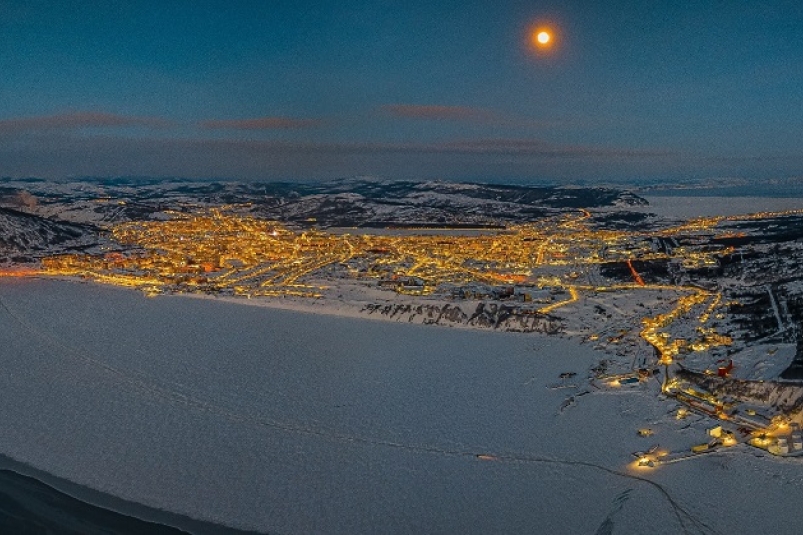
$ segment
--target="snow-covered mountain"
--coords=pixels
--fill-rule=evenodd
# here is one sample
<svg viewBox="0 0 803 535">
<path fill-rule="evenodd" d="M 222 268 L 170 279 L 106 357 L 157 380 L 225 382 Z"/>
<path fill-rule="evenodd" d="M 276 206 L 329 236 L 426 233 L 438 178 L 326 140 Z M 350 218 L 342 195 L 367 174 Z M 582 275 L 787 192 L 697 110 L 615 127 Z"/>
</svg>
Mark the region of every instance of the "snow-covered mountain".
<svg viewBox="0 0 803 535">
<path fill-rule="evenodd" d="M 10 181 L 4 190 L 5 206 L 14 206 L 31 213 L 73 222 L 104 224 L 161 217 L 164 209 L 185 210 L 226 205 L 233 210 L 300 225 L 333 226 L 378 226 L 405 224 L 444 224 L 489 225 L 526 222 L 556 211 L 584 208 L 615 208 L 622 210 L 648 204 L 645 200 L 629 192 L 603 187 L 572 187 L 469 184 L 441 182 L 389 181 L 359 178 L 317 183 L 264 183 L 200 182 L 146 179 L 110 179 L 63 183 L 51 183 L 40 181 Z"/>
<path fill-rule="evenodd" d="M 97 231 L 92 226 L 55 221 L 35 215 L 8 208 L 0 208 L 0 261 L 24 262 L 32 259 L 40 255 L 51 254 L 55 252 L 85 248 L 97 243 L 98 237 Z"/>
</svg>

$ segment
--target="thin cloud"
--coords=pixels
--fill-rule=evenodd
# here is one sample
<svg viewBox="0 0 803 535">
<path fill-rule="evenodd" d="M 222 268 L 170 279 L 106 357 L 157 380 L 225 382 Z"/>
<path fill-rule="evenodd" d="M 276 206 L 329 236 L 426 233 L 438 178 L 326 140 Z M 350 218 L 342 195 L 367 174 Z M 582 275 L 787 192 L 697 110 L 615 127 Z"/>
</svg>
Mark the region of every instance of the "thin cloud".
<svg viewBox="0 0 803 535">
<path fill-rule="evenodd" d="M 62 114 L 8 119 L 0 120 L 0 133 L 15 133 L 62 130 L 73 130 L 87 128 L 142 127 L 153 128 L 163 128 L 170 125 L 170 122 L 160 118 L 128 116 L 99 112 L 75 112 Z"/>
<path fill-rule="evenodd" d="M 495 110 L 487 108 L 468 106 L 430 105 L 406 104 L 391 104 L 380 106 L 379 110 L 382 114 L 402 119 L 440 121 L 479 123 L 487 125 L 504 126 L 529 129 L 542 129 L 568 126 L 570 124 L 565 120 L 553 120 L 535 119 L 524 116 L 511 115 Z"/>
<path fill-rule="evenodd" d="M 464 106 L 432 105 L 404 104 L 381 105 L 380 110 L 395 117 L 409 119 L 438 120 L 492 120 L 498 117 L 494 112 L 483 108 Z"/>
<path fill-rule="evenodd" d="M 628 149 L 592 146 L 560 145 L 537 139 L 481 139 L 479 140 L 453 141 L 431 145 L 431 150 L 442 152 L 471 153 L 480 154 L 501 154 L 529 156 L 581 158 L 585 157 L 628 158 L 632 159 L 669 157 L 678 154 L 673 151 L 658 149 Z"/>
<path fill-rule="evenodd" d="M 318 179 L 367 174 L 394 178 L 496 179 L 539 180 L 589 180 L 652 176 L 685 176 L 699 168 L 699 162 L 677 157 L 666 151 L 646 151 L 612 148 L 562 146 L 539 140 L 499 140 L 459 141 L 433 144 L 419 143 L 332 142 L 328 143 L 217 139 L 164 139 L 94 136 L 90 137 L 60 133 L 31 141 L 22 137 L 0 144 L 0 176 L 37 176 L 44 177 L 136 175 L 199 178 L 233 178 L 251 180 Z"/>
<path fill-rule="evenodd" d="M 315 128 L 322 125 L 323 121 L 319 119 L 293 118 L 285 117 L 263 117 L 259 118 L 236 120 L 210 120 L 199 123 L 201 128 L 215 130 L 221 129 L 240 130 L 278 130 Z"/>
</svg>

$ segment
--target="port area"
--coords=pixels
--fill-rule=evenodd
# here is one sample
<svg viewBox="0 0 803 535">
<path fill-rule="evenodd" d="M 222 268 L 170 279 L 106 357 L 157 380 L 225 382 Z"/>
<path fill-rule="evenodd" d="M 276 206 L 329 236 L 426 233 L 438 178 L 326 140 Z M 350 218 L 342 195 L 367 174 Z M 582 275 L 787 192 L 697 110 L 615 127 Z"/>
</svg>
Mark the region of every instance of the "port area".
<svg viewBox="0 0 803 535">
<path fill-rule="evenodd" d="M 694 382 L 685 378 L 693 374 L 708 375 L 703 372 L 692 372 L 680 368 L 679 374 L 666 367 L 666 378 L 661 385 L 661 395 L 676 402 L 675 419 L 679 421 L 696 419 L 695 431 L 705 429 L 705 435 L 688 449 L 670 451 L 656 444 L 646 450 L 633 452 L 635 460 L 632 464 L 640 469 L 655 467 L 693 459 L 698 456 L 744 447 L 756 448 L 778 457 L 803 457 L 803 436 L 799 412 L 785 412 L 774 406 L 739 399 L 734 396 L 720 396 L 704 389 Z M 598 378 L 597 385 L 611 389 L 619 389 L 624 386 L 637 386 L 643 384 L 654 373 L 646 374 L 643 370 L 638 374 L 625 374 L 613 377 L 605 376 Z M 637 432 L 640 437 L 653 437 L 657 430 L 652 428 L 640 428 Z M 774 388 L 783 388 L 790 385 L 766 385 L 763 381 L 753 386 L 763 388 L 765 392 Z"/>
<path fill-rule="evenodd" d="M 690 370 L 677 363 L 666 365 L 657 362 L 652 366 L 643 367 L 621 373 L 597 373 L 590 377 L 590 386 L 593 391 L 655 395 L 666 402 L 676 404 L 667 417 L 635 430 L 638 437 L 652 441 L 658 439 L 671 442 L 671 449 L 655 442 L 650 447 L 632 452 L 633 460 L 630 465 L 635 470 L 647 470 L 675 463 L 692 460 L 703 455 L 758 449 L 777 457 L 803 457 L 803 415 L 799 409 L 799 385 L 766 381 L 747 381 L 730 377 L 731 363 L 723 364 L 722 369 L 697 371 Z"/>
</svg>

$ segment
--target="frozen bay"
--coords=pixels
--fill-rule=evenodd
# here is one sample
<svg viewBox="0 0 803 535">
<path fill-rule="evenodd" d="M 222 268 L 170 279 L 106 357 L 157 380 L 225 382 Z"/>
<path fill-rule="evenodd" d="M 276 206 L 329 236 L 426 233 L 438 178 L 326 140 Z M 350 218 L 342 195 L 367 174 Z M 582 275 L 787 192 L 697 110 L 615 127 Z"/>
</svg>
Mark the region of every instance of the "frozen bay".
<svg viewBox="0 0 803 535">
<path fill-rule="evenodd" d="M 672 405 L 645 391 L 591 392 L 566 404 L 572 389 L 551 389 L 562 372 L 575 372 L 580 380 L 605 355 L 563 338 L 398 324 L 170 296 L 151 299 L 124 289 L 60 281 L 9 280 L 0 285 L 0 400 L 0 453 L 80 485 L 144 505 L 240 528 L 281 533 L 518 533 L 633 533 L 724 532 L 752 525 L 784 533 L 803 517 L 796 506 L 803 487 L 803 465 L 793 460 L 758 458 L 746 450 L 707 456 L 648 472 L 629 469 L 630 452 L 650 446 L 634 432 L 639 426 L 658 422 L 670 426 Z M 757 511 L 752 520 L 721 514 L 722 501 Z M 654 480 L 660 488 L 635 477 Z"/>
</svg>

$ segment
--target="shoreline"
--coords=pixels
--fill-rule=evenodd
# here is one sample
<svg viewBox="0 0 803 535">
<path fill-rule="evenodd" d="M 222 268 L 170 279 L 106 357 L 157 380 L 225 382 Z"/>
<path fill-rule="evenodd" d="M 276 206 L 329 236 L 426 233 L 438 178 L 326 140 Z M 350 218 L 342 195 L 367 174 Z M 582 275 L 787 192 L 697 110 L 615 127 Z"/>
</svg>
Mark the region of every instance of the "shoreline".
<svg viewBox="0 0 803 535">
<path fill-rule="evenodd" d="M 428 323 L 422 320 L 405 321 L 375 313 L 361 312 L 366 307 L 372 305 L 422 305 L 420 301 L 394 301 L 390 299 L 379 301 L 352 302 L 346 301 L 336 301 L 338 306 L 333 306 L 329 297 L 309 298 L 290 296 L 266 296 L 248 297 L 232 295 L 218 295 L 199 293 L 162 293 L 147 297 L 139 288 L 118 286 L 97 281 L 69 277 L 36 275 L 26 280 L 64 282 L 74 284 L 84 284 L 130 292 L 147 299 L 160 299 L 177 298 L 233 304 L 260 309 L 260 308 L 285 311 L 309 315 L 348 319 L 367 320 L 384 323 L 417 325 L 423 327 L 443 328 L 482 332 L 494 332 L 515 335 L 535 335 L 566 338 L 571 338 L 571 335 L 563 332 L 557 333 L 546 333 L 536 330 L 530 331 L 510 330 L 458 323 Z M 450 304 L 447 300 L 432 300 L 429 304 L 441 306 Z M 453 306 L 461 305 L 456 302 Z"/>
<path fill-rule="evenodd" d="M 151 532 L 188 533 L 194 535 L 270 535 L 266 532 L 246 531 L 219 524 L 156 508 L 121 498 L 60 477 L 4 454 L 0 452 L 0 473 L 5 472 L 12 474 L 10 479 L 17 480 L 16 486 L 20 486 L 19 480 L 23 478 L 33 480 L 39 488 L 36 493 L 39 500 L 43 501 L 41 494 L 45 494 L 47 505 L 43 507 L 41 503 L 37 513 L 41 514 L 41 509 L 58 500 L 79 502 L 82 507 L 93 509 L 90 514 L 94 516 L 119 516 L 121 521 L 132 518 L 139 528 L 147 529 Z M 109 531 L 109 533 L 127 533 L 123 531 Z M 0 527 L 4 524 L 0 515 Z M 28 498 L 27 503 L 36 498 Z M 105 527 L 99 529 L 115 529 Z"/>
</svg>

